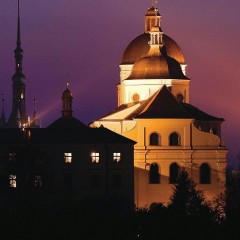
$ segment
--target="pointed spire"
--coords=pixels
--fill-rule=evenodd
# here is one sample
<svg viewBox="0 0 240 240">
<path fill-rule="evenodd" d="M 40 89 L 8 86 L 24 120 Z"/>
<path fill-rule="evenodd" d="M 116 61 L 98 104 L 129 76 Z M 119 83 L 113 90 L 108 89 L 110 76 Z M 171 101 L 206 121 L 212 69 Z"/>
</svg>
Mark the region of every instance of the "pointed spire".
<svg viewBox="0 0 240 240">
<path fill-rule="evenodd" d="M 27 122 L 27 118 L 28 116 L 26 112 L 25 99 L 25 77 L 23 73 L 22 72 L 22 67 L 23 51 L 21 47 L 21 43 L 20 24 L 20 1 L 18 0 L 17 3 L 18 3 L 17 10 L 17 39 L 16 48 L 14 52 L 15 56 L 16 71 L 12 78 L 12 97 L 13 95 L 12 102 L 12 109 L 9 120 L 8 121 L 8 126 L 10 127 L 14 127 L 14 128 L 19 126 L 19 122 L 20 120 L 22 125 L 23 124 Z"/>
<path fill-rule="evenodd" d="M 17 48 L 21 48 L 21 41 L 20 26 L 20 13 L 19 0 L 18 1 L 18 19 L 17 34 Z"/>
<path fill-rule="evenodd" d="M 16 71 L 18 72 L 22 72 L 22 65 L 23 51 L 21 47 L 21 38 L 20 21 L 20 4 L 19 0 L 18 1 L 18 10 L 17 27 L 17 43 L 16 41 L 17 46 L 15 51 L 16 67 Z"/>
</svg>

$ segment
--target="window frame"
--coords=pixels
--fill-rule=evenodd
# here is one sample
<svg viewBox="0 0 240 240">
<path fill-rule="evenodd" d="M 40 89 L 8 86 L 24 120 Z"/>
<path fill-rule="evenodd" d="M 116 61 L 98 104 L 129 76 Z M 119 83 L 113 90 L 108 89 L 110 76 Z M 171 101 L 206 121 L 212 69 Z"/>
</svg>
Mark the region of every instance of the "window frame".
<svg viewBox="0 0 240 240">
<path fill-rule="evenodd" d="M 67 164 L 72 164 L 72 152 L 64 152 L 64 163 Z"/>
<path fill-rule="evenodd" d="M 91 163 L 94 164 L 99 164 L 100 162 L 100 153 L 98 152 L 91 152 Z"/>
<path fill-rule="evenodd" d="M 169 146 L 181 146 L 181 135 L 177 132 L 176 131 L 171 133 L 170 132 L 169 139 Z M 173 135 L 178 137 L 177 142 L 179 143 L 175 144 L 173 144 L 171 143 L 177 140 L 175 139 L 170 139 L 174 136 Z"/>
</svg>

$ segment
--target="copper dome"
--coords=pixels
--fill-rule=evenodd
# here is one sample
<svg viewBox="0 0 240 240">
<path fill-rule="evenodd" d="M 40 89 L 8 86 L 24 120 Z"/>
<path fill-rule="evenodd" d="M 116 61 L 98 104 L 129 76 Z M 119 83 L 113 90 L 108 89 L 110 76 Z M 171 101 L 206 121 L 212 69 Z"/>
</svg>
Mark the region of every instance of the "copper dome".
<svg viewBox="0 0 240 240">
<path fill-rule="evenodd" d="M 150 37 L 149 33 L 145 33 L 140 35 L 130 42 L 130 43 L 127 47 L 122 57 L 121 65 L 122 64 L 133 64 L 137 61 L 146 56 L 146 55 L 149 51 L 150 47 L 148 43 L 150 41 Z M 176 60 L 181 64 L 185 64 L 185 59 L 182 52 L 181 48 L 178 45 L 173 39 L 168 36 L 164 34 L 163 37 L 163 41 L 166 51 L 166 55 Z"/>
<path fill-rule="evenodd" d="M 169 57 L 161 56 L 148 56 L 141 59 L 135 63 L 132 69 L 130 76 L 126 79 L 130 80 L 139 79 L 188 79 L 182 72 L 180 64 L 174 59 Z"/>
</svg>

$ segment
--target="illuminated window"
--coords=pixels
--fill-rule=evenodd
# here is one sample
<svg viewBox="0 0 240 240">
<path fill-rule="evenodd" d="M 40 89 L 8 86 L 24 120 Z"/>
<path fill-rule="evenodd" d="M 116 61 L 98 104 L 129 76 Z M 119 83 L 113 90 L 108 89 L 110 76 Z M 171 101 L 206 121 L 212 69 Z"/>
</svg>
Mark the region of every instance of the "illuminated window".
<svg viewBox="0 0 240 240">
<path fill-rule="evenodd" d="M 94 153 L 91 153 L 92 163 L 99 163 L 100 159 L 100 154 L 96 152 L 92 152 Z"/>
<path fill-rule="evenodd" d="M 101 178 L 99 174 L 92 174 L 91 177 L 91 187 L 94 188 L 100 188 L 101 186 Z"/>
<path fill-rule="evenodd" d="M 150 165 L 149 178 L 149 183 L 152 184 L 156 184 L 160 183 L 160 179 L 159 168 L 157 164 L 155 163 Z"/>
<path fill-rule="evenodd" d="M 175 184 L 177 181 L 179 174 L 179 165 L 178 167 L 177 163 L 174 163 L 170 165 L 170 174 L 169 183 L 171 184 Z"/>
<path fill-rule="evenodd" d="M 160 136 L 156 133 L 152 133 L 150 136 L 150 145 L 155 145 L 156 146 L 160 145 Z"/>
<path fill-rule="evenodd" d="M 9 187 L 12 188 L 16 188 L 17 187 L 16 176 L 17 175 L 10 175 L 9 178 Z"/>
<path fill-rule="evenodd" d="M 41 175 L 36 175 L 34 181 L 34 186 L 37 188 L 41 188 L 43 186 L 43 182 L 42 177 Z"/>
<path fill-rule="evenodd" d="M 114 174 L 112 180 L 114 181 L 112 183 L 114 188 L 120 188 L 121 186 L 121 174 Z"/>
<path fill-rule="evenodd" d="M 121 159 L 121 153 L 113 153 L 113 162 L 114 162 L 118 163 Z"/>
<path fill-rule="evenodd" d="M 208 164 L 206 163 L 205 163 L 201 165 L 200 168 L 200 184 L 210 184 L 211 182 L 211 170 Z"/>
<path fill-rule="evenodd" d="M 67 165 L 68 164 L 72 163 L 72 153 L 64 153 L 64 161 Z"/>
<path fill-rule="evenodd" d="M 180 146 L 180 139 L 179 135 L 175 132 L 171 134 L 169 138 L 169 145 L 172 146 Z"/>
<path fill-rule="evenodd" d="M 16 153 L 9 153 L 9 160 L 10 162 L 14 162 L 16 159 Z"/>
</svg>

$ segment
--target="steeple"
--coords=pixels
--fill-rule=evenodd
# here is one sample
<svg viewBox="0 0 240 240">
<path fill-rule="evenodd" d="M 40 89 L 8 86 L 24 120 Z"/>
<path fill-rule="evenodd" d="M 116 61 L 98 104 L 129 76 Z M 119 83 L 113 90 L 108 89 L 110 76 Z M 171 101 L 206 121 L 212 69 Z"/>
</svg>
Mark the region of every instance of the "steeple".
<svg viewBox="0 0 240 240">
<path fill-rule="evenodd" d="M 14 52 L 15 54 L 15 62 L 16 66 L 15 73 L 12 78 L 12 110 L 7 125 L 9 127 L 18 127 L 22 125 L 27 123 L 27 116 L 25 104 L 25 77 L 23 73 L 22 72 L 22 67 L 23 51 L 21 47 L 21 42 L 20 21 L 20 9 L 19 0 L 18 0 L 18 4 L 17 33 L 17 37 L 16 48 Z"/>
<path fill-rule="evenodd" d="M 71 118 L 72 116 L 72 99 L 73 99 L 71 91 L 69 89 L 69 83 L 67 83 L 66 88 L 67 89 L 63 92 L 62 99 L 62 117 L 67 118 Z"/>
</svg>

